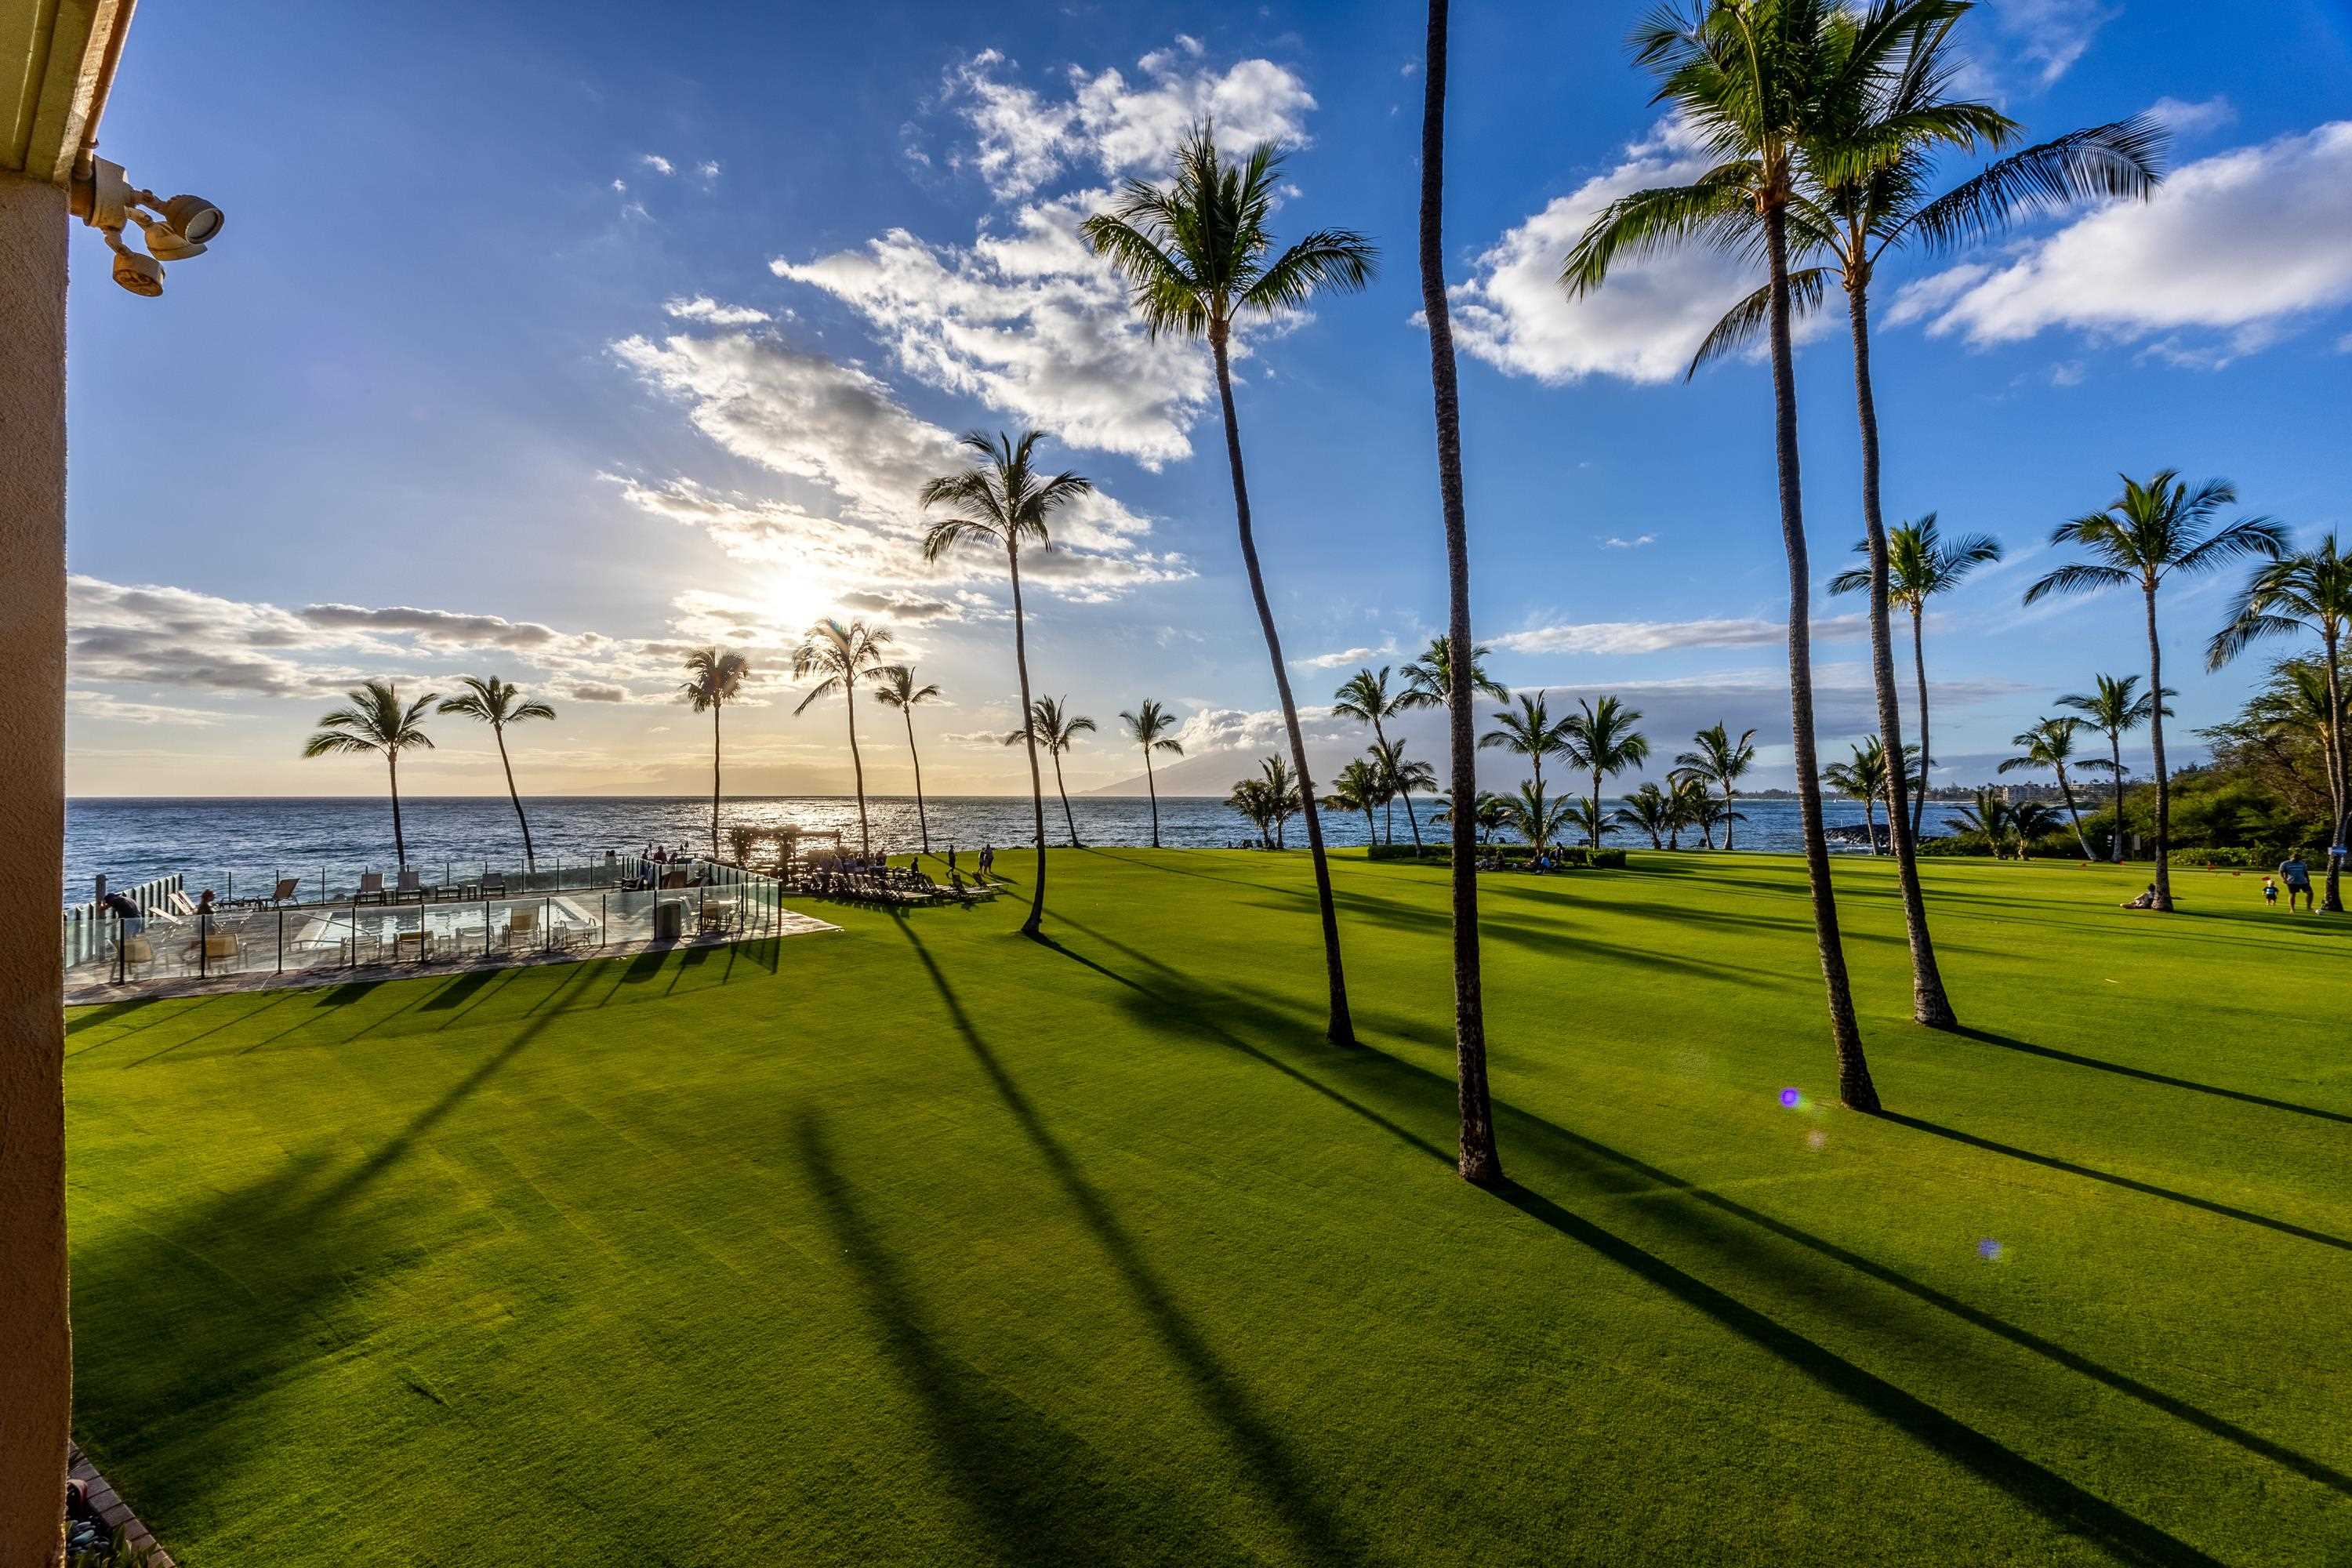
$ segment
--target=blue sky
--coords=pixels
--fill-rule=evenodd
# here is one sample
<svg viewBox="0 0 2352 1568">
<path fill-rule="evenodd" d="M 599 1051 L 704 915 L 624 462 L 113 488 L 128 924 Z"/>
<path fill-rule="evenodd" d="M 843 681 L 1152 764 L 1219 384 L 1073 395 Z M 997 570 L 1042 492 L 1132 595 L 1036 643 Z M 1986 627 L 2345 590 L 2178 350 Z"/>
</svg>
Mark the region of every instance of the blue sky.
<svg viewBox="0 0 2352 1568">
<path fill-rule="evenodd" d="M 562 711 L 518 749 L 526 791 L 691 791 L 706 774 L 705 731 L 667 698 L 681 648 L 714 639 L 748 649 L 760 676 L 730 728 L 730 787 L 756 793 L 845 790 L 848 751 L 837 704 L 793 717 L 789 648 L 821 613 L 886 620 L 949 701 L 919 716 L 927 784 L 940 793 L 1014 791 L 1018 758 L 991 742 L 1015 717 L 1003 584 L 984 560 L 934 574 L 914 554 L 912 491 L 957 430 L 1043 425 L 1102 491 L 1029 597 L 1034 678 L 1102 721 L 1151 696 L 1185 714 L 1194 792 L 1219 792 L 1273 742 L 1273 683 L 1239 570 L 1213 391 L 1198 353 L 1141 339 L 1071 229 L 1116 178 L 1158 172 L 1169 140 L 1196 113 L 1293 143 L 1282 230 L 1345 224 L 1383 243 L 1380 281 L 1245 342 L 1240 408 L 1266 568 L 1301 703 L 1319 704 L 1357 662 L 1398 663 L 1436 629 L 1444 586 L 1413 248 L 1420 6 L 721 6 L 384 5 L 142 9 L 103 139 L 140 184 L 203 192 L 230 215 L 223 239 L 148 302 L 108 287 L 95 237 L 78 230 L 71 321 L 73 668 L 68 788 L 82 794 L 373 794 L 364 763 L 299 759 L 299 740 L 344 683 L 382 673 L 420 690 L 490 670 L 544 692 Z M 2311 536 L 2346 523 L 2345 397 L 2352 377 L 2352 9 L 2335 0 L 2222 9 L 2178 0 L 1987 0 L 1961 26 L 1980 88 L 2038 137 L 2148 110 L 2174 127 L 2168 189 L 2147 207 L 2051 216 L 1979 253 L 1898 261 L 1880 278 L 1875 340 L 1888 512 L 2000 536 L 2013 556 L 1930 620 L 1940 782 L 1989 777 L 2009 738 L 2098 671 L 2144 669 L 2136 602 L 2018 607 L 2051 525 L 2109 500 L 2118 469 L 2231 477 L 2245 502 Z M 1666 754 L 1703 722 L 1756 725 L 1774 782 L 1786 782 L 1785 597 L 1763 367 L 1734 362 L 1684 385 L 1674 373 L 1706 321 L 1749 282 L 1711 258 L 1671 261 L 1570 308 L 1548 280 L 1594 204 L 1685 166 L 1621 41 L 1647 3 L 1466 7 L 1457 13 L 1447 230 L 1460 334 L 1477 626 L 1509 684 L 1626 695 Z M 1847 341 L 1824 321 L 1800 353 L 1805 478 L 1817 584 L 1841 568 L 1859 526 Z M 2169 594 L 2167 647 L 2182 731 L 2226 713 L 2263 664 L 2207 677 L 2197 656 L 2233 583 Z M 1824 751 L 1868 722 L 1853 604 L 1815 596 Z M 403 773 L 420 794 L 500 789 L 487 740 L 444 724 L 443 749 Z M 871 785 L 906 788 L 903 731 L 862 709 Z M 1073 788 L 1111 784 L 1139 770 L 1108 732 L 1069 759 Z M 1310 707 L 1325 759 L 1357 742 Z"/>
</svg>

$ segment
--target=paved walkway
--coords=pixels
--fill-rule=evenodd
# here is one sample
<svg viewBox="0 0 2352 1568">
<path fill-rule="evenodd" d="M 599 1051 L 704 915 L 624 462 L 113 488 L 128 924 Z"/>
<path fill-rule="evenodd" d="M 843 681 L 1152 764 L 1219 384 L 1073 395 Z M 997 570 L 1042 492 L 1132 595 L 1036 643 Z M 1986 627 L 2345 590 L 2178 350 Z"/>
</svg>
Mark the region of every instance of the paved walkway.
<svg viewBox="0 0 2352 1568">
<path fill-rule="evenodd" d="M 326 966 L 278 972 L 259 970 L 208 977 L 181 976 L 67 987 L 63 1000 L 68 1005 L 296 989 L 313 989 L 352 984 L 457 974 L 478 970 L 535 966 L 629 957 L 643 953 L 715 947 L 839 931 L 838 926 L 809 915 L 784 910 L 768 928 L 744 934 L 697 937 L 675 942 L 618 942 L 600 947 L 496 952 L 492 954 L 350 967 Z"/>
</svg>

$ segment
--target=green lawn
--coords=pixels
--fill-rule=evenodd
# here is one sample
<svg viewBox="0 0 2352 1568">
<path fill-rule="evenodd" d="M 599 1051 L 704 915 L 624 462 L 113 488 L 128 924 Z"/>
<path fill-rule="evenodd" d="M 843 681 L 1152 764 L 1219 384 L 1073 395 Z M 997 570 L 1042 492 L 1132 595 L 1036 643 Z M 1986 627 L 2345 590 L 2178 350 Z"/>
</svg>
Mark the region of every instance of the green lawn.
<svg viewBox="0 0 2352 1568">
<path fill-rule="evenodd" d="M 1456 1182 L 1443 871 L 1346 858 L 1335 868 L 1363 1049 L 1321 1043 L 1319 944 L 1303 855 L 1058 853 L 1052 946 L 1014 935 L 1023 907 L 830 914 L 845 932 L 631 961 L 74 1012 L 68 1039 L 79 1438 L 192 1565 L 1102 1563 L 2343 1563 L 2352 1552 L 2352 1087 L 2345 1021 L 2352 922 L 2262 912 L 2251 878 L 2184 874 L 2179 918 L 2118 911 L 2144 873 L 1932 861 L 1926 869 L 1948 981 L 1971 1035 L 1915 1029 L 1891 870 L 1849 858 L 1837 870 L 1884 1121 L 1819 1105 L 1834 1083 L 1797 861 L 1639 853 L 1633 870 L 1486 882 L 1487 1003 L 1508 1194 Z"/>
</svg>

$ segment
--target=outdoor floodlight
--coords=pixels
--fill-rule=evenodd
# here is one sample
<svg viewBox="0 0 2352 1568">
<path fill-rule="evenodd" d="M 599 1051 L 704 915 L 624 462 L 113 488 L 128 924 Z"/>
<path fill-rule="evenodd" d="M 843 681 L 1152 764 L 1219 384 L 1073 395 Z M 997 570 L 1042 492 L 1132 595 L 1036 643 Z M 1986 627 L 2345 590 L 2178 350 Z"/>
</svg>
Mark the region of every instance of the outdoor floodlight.
<svg viewBox="0 0 2352 1568">
<path fill-rule="evenodd" d="M 71 188 L 71 208 L 89 226 L 100 229 L 115 256 L 111 276 L 121 287 L 146 298 L 163 293 L 164 274 L 163 262 L 190 258 L 204 253 L 224 226 L 225 216 L 217 207 L 200 197 L 184 193 L 166 199 L 131 185 L 121 164 L 92 157 L 89 174 L 76 176 Z M 126 246 L 121 237 L 124 227 L 136 224 L 149 254 L 142 256 Z"/>
</svg>

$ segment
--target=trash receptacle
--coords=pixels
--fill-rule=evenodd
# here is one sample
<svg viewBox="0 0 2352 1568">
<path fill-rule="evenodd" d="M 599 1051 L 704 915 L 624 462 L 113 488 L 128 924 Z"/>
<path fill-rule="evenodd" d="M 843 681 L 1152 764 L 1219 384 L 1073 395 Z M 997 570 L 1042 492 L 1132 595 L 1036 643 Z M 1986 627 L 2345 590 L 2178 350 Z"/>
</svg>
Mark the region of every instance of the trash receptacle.
<svg viewBox="0 0 2352 1568">
<path fill-rule="evenodd" d="M 676 900 L 658 900 L 654 909 L 653 940 L 661 942 L 675 942 L 682 940 L 683 929 L 684 901 Z"/>
</svg>

